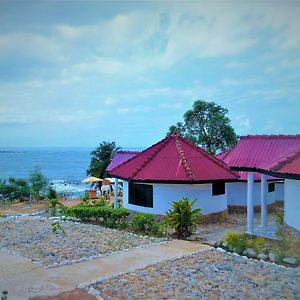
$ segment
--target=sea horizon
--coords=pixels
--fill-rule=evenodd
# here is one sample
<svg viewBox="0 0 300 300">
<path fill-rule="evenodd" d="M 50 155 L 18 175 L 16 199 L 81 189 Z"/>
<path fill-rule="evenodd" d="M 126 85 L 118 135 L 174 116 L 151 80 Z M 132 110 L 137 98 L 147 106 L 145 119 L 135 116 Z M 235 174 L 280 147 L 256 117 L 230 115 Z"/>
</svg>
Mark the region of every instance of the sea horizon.
<svg viewBox="0 0 300 300">
<path fill-rule="evenodd" d="M 97 147 L 56 147 L 52 146 L 48 147 L 35 147 L 0 147 L 0 180 L 8 180 L 10 177 L 28 179 L 30 171 L 39 166 L 43 175 L 48 179 L 49 183 L 60 193 L 67 193 L 75 197 L 81 196 L 89 186 L 80 182 L 87 177 L 86 171 L 89 165 L 91 156 L 90 153 Z M 122 150 L 133 151 L 145 149 L 140 147 L 123 147 Z"/>
</svg>

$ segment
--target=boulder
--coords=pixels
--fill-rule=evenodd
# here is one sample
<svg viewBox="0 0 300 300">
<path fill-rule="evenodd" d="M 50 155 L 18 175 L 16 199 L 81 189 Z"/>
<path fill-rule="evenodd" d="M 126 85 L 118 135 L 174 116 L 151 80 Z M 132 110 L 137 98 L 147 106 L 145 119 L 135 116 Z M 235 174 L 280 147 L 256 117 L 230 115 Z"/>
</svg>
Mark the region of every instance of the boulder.
<svg viewBox="0 0 300 300">
<path fill-rule="evenodd" d="M 291 257 L 287 257 L 282 260 L 282 261 L 287 264 L 295 266 L 293 265 L 297 265 L 297 260 L 295 258 Z"/>
<path fill-rule="evenodd" d="M 251 248 L 248 248 L 244 250 L 243 255 L 244 255 L 251 258 L 256 258 L 257 256 L 256 252 Z"/>
<path fill-rule="evenodd" d="M 257 258 L 259 259 L 266 260 L 268 257 L 268 255 L 261 253 L 259 254 L 258 254 Z"/>
</svg>

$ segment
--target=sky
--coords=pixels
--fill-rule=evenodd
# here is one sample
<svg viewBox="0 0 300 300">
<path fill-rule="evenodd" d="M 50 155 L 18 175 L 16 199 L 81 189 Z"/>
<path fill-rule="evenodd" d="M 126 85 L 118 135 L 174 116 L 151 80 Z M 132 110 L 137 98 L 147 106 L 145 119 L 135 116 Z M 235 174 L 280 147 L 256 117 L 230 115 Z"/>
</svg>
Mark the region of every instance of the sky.
<svg viewBox="0 0 300 300">
<path fill-rule="evenodd" d="M 0 0 L 0 147 L 55 146 L 75 146 L 96 147 L 101 141 L 116 141 L 117 145 L 124 147 L 147 147 L 165 137 L 169 127 L 182 120 L 184 112 L 191 108 L 194 101 L 198 99 L 215 102 L 228 110 L 232 125 L 238 135 L 257 134 L 295 134 L 300 132 L 300 1 L 137 1 L 8 1 Z"/>
</svg>

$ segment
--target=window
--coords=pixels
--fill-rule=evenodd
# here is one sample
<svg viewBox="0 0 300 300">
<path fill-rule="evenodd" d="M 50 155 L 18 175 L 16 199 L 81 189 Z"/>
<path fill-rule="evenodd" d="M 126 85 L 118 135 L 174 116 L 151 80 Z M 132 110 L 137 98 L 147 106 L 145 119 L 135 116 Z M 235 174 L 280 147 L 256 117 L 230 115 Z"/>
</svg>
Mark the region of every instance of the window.
<svg viewBox="0 0 300 300">
<path fill-rule="evenodd" d="M 153 186 L 151 185 L 142 184 L 138 184 L 130 182 L 129 185 L 129 204 L 131 204 L 146 207 L 153 207 Z"/>
<path fill-rule="evenodd" d="M 274 192 L 275 190 L 275 183 L 269 183 L 268 186 L 268 190 L 269 194 L 270 192 Z"/>
<path fill-rule="evenodd" d="M 225 182 L 214 182 L 212 185 L 212 194 L 213 196 L 225 194 Z"/>
</svg>

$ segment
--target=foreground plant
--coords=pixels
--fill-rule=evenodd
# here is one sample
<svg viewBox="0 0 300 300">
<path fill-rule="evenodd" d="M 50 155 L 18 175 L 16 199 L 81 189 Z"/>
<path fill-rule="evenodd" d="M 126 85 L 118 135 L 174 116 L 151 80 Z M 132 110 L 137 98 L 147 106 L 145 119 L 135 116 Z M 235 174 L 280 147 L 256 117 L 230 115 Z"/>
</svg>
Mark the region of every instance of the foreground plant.
<svg viewBox="0 0 300 300">
<path fill-rule="evenodd" d="M 59 231 L 62 232 L 63 235 L 66 235 L 65 230 L 63 229 L 58 221 L 56 221 L 51 224 L 51 229 L 53 234 L 57 234 Z"/>
<path fill-rule="evenodd" d="M 171 202 L 172 208 L 167 212 L 167 216 L 165 221 L 171 228 L 175 229 L 177 237 L 184 239 L 191 236 L 196 226 L 196 224 L 201 215 L 201 209 L 192 209 L 197 200 L 190 201 L 188 198 L 185 197 L 180 200 L 176 202 Z"/>
</svg>

